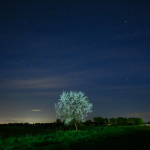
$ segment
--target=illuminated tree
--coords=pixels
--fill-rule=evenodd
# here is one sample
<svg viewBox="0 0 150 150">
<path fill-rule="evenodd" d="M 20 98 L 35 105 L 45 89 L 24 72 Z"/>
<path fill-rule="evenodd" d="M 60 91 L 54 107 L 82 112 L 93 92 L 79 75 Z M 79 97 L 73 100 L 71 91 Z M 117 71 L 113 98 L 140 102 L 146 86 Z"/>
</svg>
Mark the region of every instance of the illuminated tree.
<svg viewBox="0 0 150 150">
<path fill-rule="evenodd" d="M 76 132 L 78 130 L 77 125 L 82 123 L 85 122 L 85 119 L 83 118 L 87 117 L 87 113 L 92 112 L 92 110 L 91 110 L 93 105 L 91 103 L 90 104 L 87 96 L 84 96 L 84 93 L 80 92 L 75 92 L 71 91 L 70 93 L 66 92 L 63 92 L 61 96 L 60 94 L 60 102 L 57 103 L 59 104 L 55 104 L 56 113 L 56 117 L 59 119 L 63 118 L 65 120 L 64 124 L 68 125 L 73 122 L 76 128 Z"/>
</svg>

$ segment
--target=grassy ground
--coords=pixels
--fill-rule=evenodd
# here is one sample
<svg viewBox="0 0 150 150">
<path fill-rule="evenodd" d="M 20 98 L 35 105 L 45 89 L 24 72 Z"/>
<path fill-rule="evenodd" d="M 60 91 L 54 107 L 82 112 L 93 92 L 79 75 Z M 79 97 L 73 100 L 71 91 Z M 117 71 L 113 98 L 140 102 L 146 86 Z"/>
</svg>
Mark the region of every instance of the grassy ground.
<svg viewBox="0 0 150 150">
<path fill-rule="evenodd" d="M 19 126 L 21 127 L 14 126 L 8 127 L 10 126 L 0 126 L 0 150 L 57 150 L 55 149 L 64 150 L 68 150 L 66 149 L 74 150 L 78 149 L 79 150 L 85 150 L 83 149 L 90 150 L 97 150 L 101 149 L 105 150 L 109 149 L 114 150 L 127 150 L 133 149 L 131 150 L 137 149 L 135 150 L 141 149 L 139 150 L 149 147 L 150 135 L 150 126 L 124 126 L 114 127 L 116 126 L 105 127 L 95 126 L 97 127 L 92 126 L 86 127 L 79 127 L 79 129 L 76 133 L 75 128 L 76 127 L 59 127 L 33 126 Z"/>
</svg>

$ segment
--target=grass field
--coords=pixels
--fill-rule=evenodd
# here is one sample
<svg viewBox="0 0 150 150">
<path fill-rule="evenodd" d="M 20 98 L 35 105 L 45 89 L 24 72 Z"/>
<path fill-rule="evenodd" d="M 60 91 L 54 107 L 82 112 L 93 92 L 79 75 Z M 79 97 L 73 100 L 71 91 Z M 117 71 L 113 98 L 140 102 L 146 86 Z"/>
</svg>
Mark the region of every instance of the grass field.
<svg viewBox="0 0 150 150">
<path fill-rule="evenodd" d="M 76 132 L 74 127 L 59 127 L 41 126 L 43 125 L 37 126 L 6 126 L 0 125 L 0 150 L 57 150 L 55 149 L 62 150 L 89 150 L 98 150 L 102 149 L 105 150 L 109 149 L 114 150 L 135 150 L 148 149 L 150 140 L 150 126 L 117 126 L 119 127 L 113 126 L 80 126 L 78 131 Z"/>
</svg>

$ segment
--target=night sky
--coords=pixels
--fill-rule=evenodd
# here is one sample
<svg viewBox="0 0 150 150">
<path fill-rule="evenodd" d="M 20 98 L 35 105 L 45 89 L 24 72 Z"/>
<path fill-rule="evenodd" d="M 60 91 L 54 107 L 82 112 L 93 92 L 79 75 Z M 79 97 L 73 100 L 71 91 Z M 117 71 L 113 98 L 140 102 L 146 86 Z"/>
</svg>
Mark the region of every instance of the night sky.
<svg viewBox="0 0 150 150">
<path fill-rule="evenodd" d="M 0 123 L 22 123 L 26 122 L 33 123 L 48 123 L 56 121 L 56 116 L 55 103 L 58 103 L 61 95 L 63 91 L 68 91 L 83 92 L 89 98 L 89 102 L 93 104 L 92 113 L 89 113 L 87 119 L 93 120 L 94 117 L 112 118 L 123 117 L 137 117 L 141 118 L 146 122 L 150 121 L 150 8 L 150 0 L 82 0 L 1 0 L 0 3 Z"/>
</svg>

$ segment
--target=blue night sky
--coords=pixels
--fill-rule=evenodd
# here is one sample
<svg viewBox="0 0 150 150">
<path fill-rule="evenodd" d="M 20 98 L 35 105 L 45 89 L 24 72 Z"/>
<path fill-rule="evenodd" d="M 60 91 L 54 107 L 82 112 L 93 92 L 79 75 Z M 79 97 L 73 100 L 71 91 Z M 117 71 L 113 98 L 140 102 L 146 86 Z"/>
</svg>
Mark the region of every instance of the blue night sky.
<svg viewBox="0 0 150 150">
<path fill-rule="evenodd" d="M 83 92 L 89 98 L 89 102 L 93 104 L 92 113 L 89 113 L 87 119 L 93 120 L 94 117 L 112 118 L 123 117 L 140 117 L 146 122 L 150 121 L 150 12 L 149 8 L 150 4 L 149 0 L 128 1 L 126 0 L 100 0 L 35 0 L 4 0 L 0 2 L 0 123 L 28 122 L 31 123 L 35 122 L 44 123 L 54 122 L 56 119 L 55 103 L 58 103 L 61 95 L 63 91 L 68 91 Z"/>
</svg>

